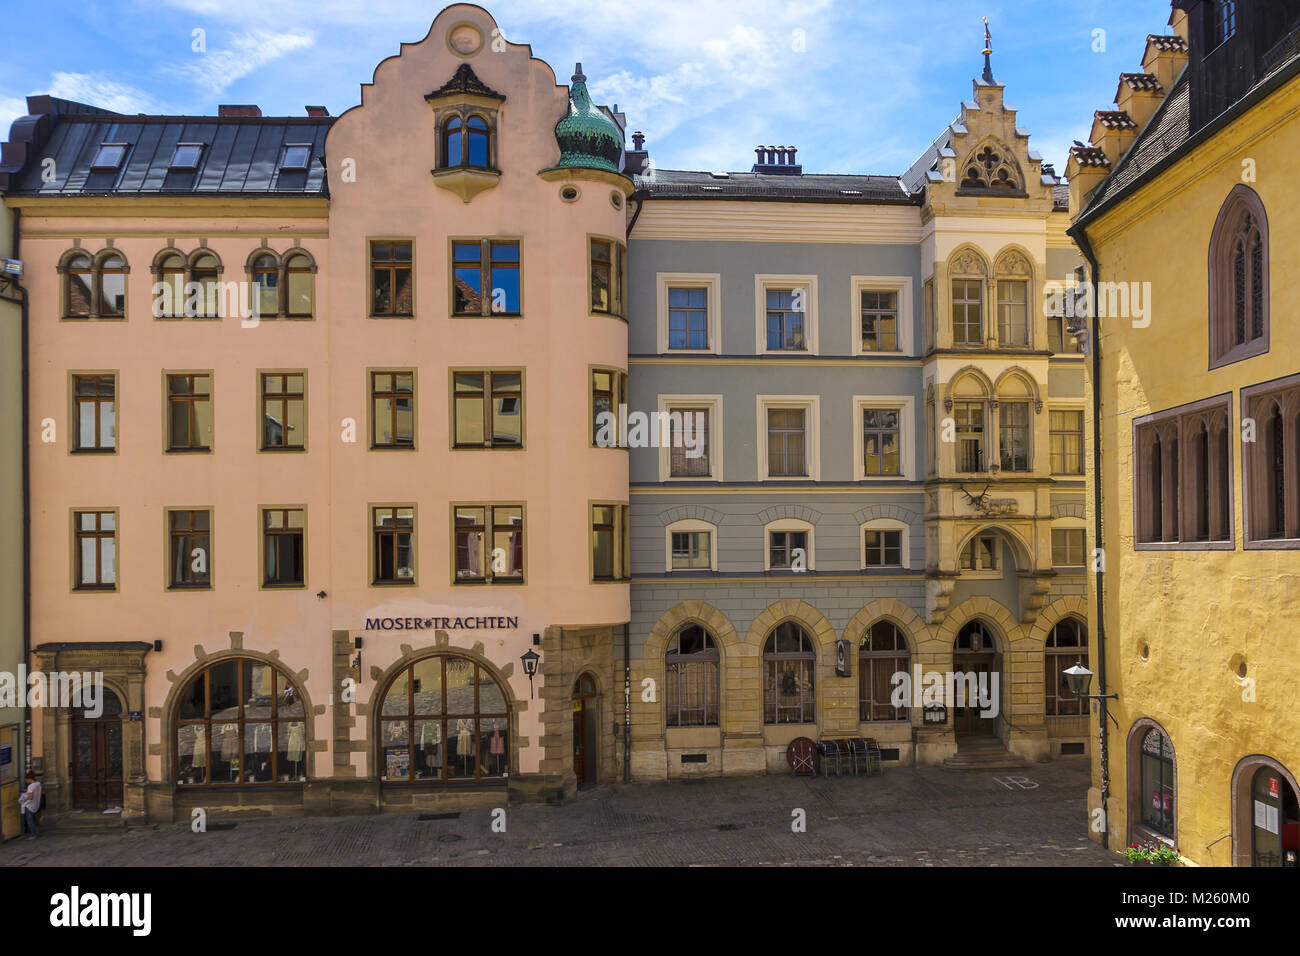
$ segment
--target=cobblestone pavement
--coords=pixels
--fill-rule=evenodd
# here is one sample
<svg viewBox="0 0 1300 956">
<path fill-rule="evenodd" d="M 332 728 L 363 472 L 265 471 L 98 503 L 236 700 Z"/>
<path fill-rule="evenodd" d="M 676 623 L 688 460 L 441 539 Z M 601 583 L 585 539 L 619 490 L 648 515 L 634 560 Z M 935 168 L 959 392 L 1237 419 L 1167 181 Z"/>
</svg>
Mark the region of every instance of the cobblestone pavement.
<svg viewBox="0 0 1300 956">
<path fill-rule="evenodd" d="M 767 776 L 611 786 L 585 792 L 562 805 L 508 808 L 505 833 L 492 832 L 492 809 L 463 810 L 455 819 L 420 820 L 415 812 L 343 817 L 285 817 L 241 821 L 233 828 L 193 834 L 187 824 L 154 825 L 114 832 L 47 829 L 38 841 L 19 839 L 0 846 L 0 865 L 191 866 L 283 865 L 288 866 L 376 865 L 521 866 L 574 865 L 944 866 L 951 865 L 1117 866 L 1123 859 L 1092 844 L 1086 832 L 1087 763 L 1036 764 L 1020 771 L 956 773 L 934 768 L 890 768 L 882 776 L 815 779 Z M 795 809 L 806 811 L 806 832 L 792 832 Z M 1030 781 L 1022 785 L 1008 781 L 1010 775 Z"/>
</svg>

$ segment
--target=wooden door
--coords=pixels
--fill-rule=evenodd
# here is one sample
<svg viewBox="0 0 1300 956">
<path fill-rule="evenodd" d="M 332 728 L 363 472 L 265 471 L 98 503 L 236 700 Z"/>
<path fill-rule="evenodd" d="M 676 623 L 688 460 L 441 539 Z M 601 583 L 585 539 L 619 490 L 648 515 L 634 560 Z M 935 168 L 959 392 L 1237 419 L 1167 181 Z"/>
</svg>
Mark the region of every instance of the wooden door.
<svg viewBox="0 0 1300 956">
<path fill-rule="evenodd" d="M 590 675 L 584 674 L 575 682 L 573 693 L 573 765 L 579 787 L 593 785 L 597 779 L 597 735 L 596 731 L 597 703 L 595 682 Z"/>
<path fill-rule="evenodd" d="M 978 691 L 971 693 L 964 681 L 958 681 L 955 686 L 956 698 L 953 702 L 954 731 L 958 737 L 996 737 L 998 722 L 995 717 L 982 715 Z M 999 668 L 995 654 L 983 653 L 954 658 L 953 670 L 958 673 L 990 675 Z M 991 682 L 985 686 L 991 690 Z"/>
<path fill-rule="evenodd" d="M 120 715 L 95 719 L 74 718 L 72 722 L 73 757 L 71 769 L 72 799 L 74 808 L 101 810 L 121 806 L 123 797 L 122 728 Z"/>
</svg>

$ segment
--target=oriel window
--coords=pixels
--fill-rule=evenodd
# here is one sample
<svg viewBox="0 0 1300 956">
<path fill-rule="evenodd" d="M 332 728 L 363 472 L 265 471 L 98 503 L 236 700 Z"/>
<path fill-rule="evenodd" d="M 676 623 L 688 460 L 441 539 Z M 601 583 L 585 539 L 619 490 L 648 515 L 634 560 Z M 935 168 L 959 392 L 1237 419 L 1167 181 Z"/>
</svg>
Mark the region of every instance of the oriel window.
<svg viewBox="0 0 1300 956">
<path fill-rule="evenodd" d="M 1005 472 L 1025 472 L 1030 470 L 1030 412 L 1028 403 L 1004 401 L 999 404 L 999 429 L 1000 463 L 1001 470 Z"/>
<path fill-rule="evenodd" d="M 590 242 L 590 311 L 626 317 L 625 300 L 626 274 L 626 250 L 622 243 L 594 238 Z"/>
<path fill-rule="evenodd" d="M 997 284 L 998 296 L 999 344 L 1003 346 L 1018 347 L 1028 346 L 1027 283 L 1021 280 L 999 280 Z"/>
<path fill-rule="evenodd" d="M 608 369 L 593 369 L 592 374 L 592 444 L 601 447 L 618 447 L 620 430 L 618 426 L 621 409 L 627 402 L 627 373 Z"/>
<path fill-rule="evenodd" d="M 980 346 L 984 344 L 982 319 L 983 295 L 983 283 L 979 280 L 956 279 L 952 283 L 952 316 L 954 345 L 963 346 Z"/>
</svg>

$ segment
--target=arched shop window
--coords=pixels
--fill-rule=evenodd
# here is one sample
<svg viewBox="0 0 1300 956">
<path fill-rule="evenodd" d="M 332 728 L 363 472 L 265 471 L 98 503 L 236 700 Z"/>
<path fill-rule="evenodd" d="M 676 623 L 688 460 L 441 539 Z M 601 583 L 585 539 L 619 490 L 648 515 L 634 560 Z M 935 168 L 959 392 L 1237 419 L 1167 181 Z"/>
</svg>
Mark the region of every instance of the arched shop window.
<svg viewBox="0 0 1300 956">
<path fill-rule="evenodd" d="M 666 652 L 666 683 L 665 694 L 666 726 L 673 727 L 718 726 L 719 668 L 719 652 L 711 634 L 700 625 L 690 624 L 680 629 L 672 638 Z"/>
<path fill-rule="evenodd" d="M 1141 788 L 1139 792 L 1142 823 L 1153 831 L 1172 838 L 1174 834 L 1175 787 L 1174 782 L 1174 752 L 1168 737 L 1158 729 L 1151 729 L 1144 735 L 1141 746 Z"/>
<path fill-rule="evenodd" d="M 764 720 L 765 724 L 814 723 L 814 671 L 816 662 L 815 647 L 809 634 L 799 625 L 790 620 L 779 625 L 768 637 L 764 647 L 763 662 L 764 684 Z"/>
<path fill-rule="evenodd" d="M 509 714 L 506 691 L 487 668 L 470 659 L 454 655 L 438 655 L 420 659 L 398 672 L 382 697 L 380 730 L 380 777 L 387 782 L 439 783 L 452 781 L 505 779 L 510 769 Z"/>
<path fill-rule="evenodd" d="M 176 776 L 178 785 L 230 786 L 299 784 L 307 778 L 306 761 L 305 710 L 302 697 L 292 681 L 275 666 L 251 659 L 233 659 L 209 665 L 190 680 L 178 703 L 175 737 Z"/>
<path fill-rule="evenodd" d="M 1088 654 L 1088 638 L 1086 625 L 1076 619 L 1067 617 L 1058 622 L 1052 629 L 1045 643 L 1044 664 L 1045 716 L 1078 716 L 1087 714 L 1087 699 L 1079 697 L 1070 692 L 1064 671 L 1076 664 L 1081 663 Z"/>
<path fill-rule="evenodd" d="M 903 630 L 889 620 L 880 620 L 871 626 L 862 636 L 859 653 L 859 716 L 861 721 L 908 720 L 910 710 L 906 704 L 900 707 L 893 707 L 893 691 L 898 686 L 894 680 L 896 674 L 910 672 L 909 644 Z"/>
</svg>

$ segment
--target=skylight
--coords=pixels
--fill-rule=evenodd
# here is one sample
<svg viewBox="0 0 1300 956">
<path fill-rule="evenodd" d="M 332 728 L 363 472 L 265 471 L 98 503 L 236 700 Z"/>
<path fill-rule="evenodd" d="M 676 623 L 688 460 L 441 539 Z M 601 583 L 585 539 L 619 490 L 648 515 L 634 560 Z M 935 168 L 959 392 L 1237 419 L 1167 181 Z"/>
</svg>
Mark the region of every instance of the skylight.
<svg viewBox="0 0 1300 956">
<path fill-rule="evenodd" d="M 90 168 L 95 171 L 118 169 L 122 163 L 130 144 L 105 143 L 100 146 Z"/>
<path fill-rule="evenodd" d="M 310 144 L 291 144 L 286 146 L 281 166 L 281 170 L 306 170 L 311 150 Z"/>
<path fill-rule="evenodd" d="M 169 166 L 173 170 L 192 170 L 197 168 L 205 144 L 183 143 L 177 145 Z"/>
</svg>

